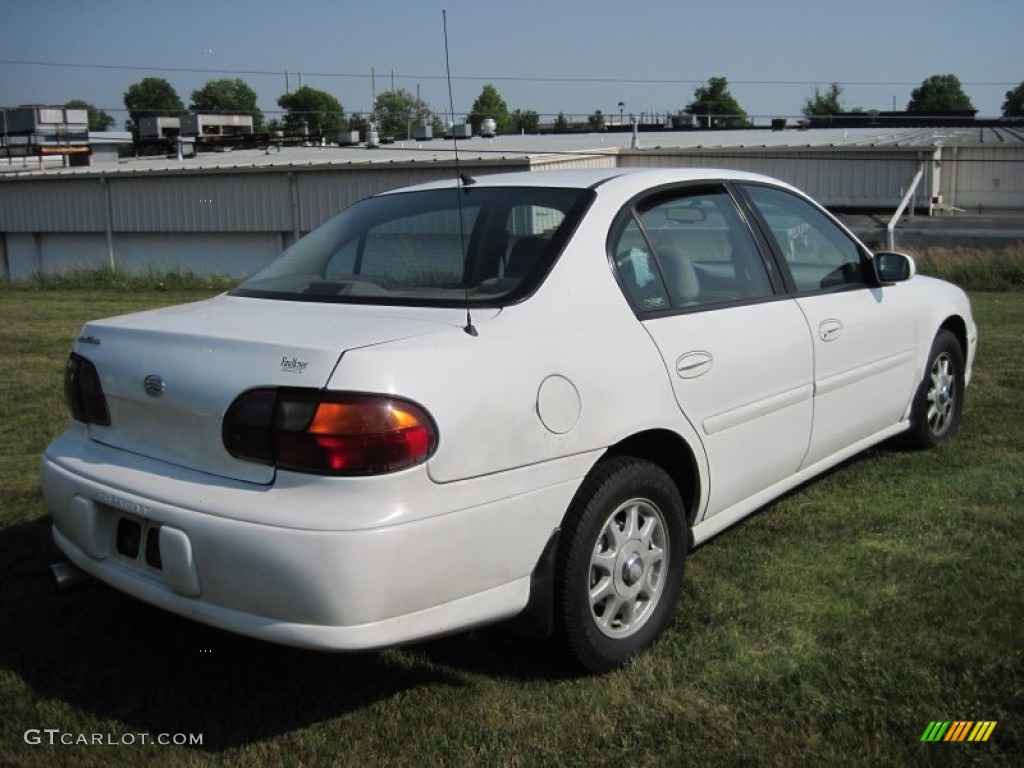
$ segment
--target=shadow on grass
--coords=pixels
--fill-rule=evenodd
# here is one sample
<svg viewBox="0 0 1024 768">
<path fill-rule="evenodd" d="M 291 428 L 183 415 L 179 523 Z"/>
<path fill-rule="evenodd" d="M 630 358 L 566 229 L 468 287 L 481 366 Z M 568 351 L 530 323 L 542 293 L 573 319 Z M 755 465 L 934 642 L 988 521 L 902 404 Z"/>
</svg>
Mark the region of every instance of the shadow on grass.
<svg viewBox="0 0 1024 768">
<path fill-rule="evenodd" d="M 553 659 L 531 649 L 528 643 L 498 628 L 463 634 L 396 651 L 347 655 L 312 652 L 268 644 L 198 624 L 151 607 L 97 582 L 59 596 L 47 566 L 62 558 L 50 538 L 48 517 L 0 529 L 0 663 L 19 677 L 41 698 L 58 700 L 101 719 L 118 720 L 140 733 L 204 733 L 203 750 L 218 751 L 264 740 L 363 708 L 407 690 L 428 686 L 467 686 L 466 673 L 522 679 L 558 677 L 560 669 Z M 60 724 L 25 723 L 23 727 L 56 727 Z"/>
<path fill-rule="evenodd" d="M 62 557 L 51 541 L 48 517 L 0 528 L 0 665 L 18 675 L 38 699 L 58 701 L 97 720 L 119 721 L 135 732 L 204 734 L 202 750 L 215 752 L 259 742 L 363 709 L 407 691 L 436 686 L 471 686 L 473 675 L 517 681 L 570 679 L 577 673 L 544 642 L 524 639 L 499 626 L 463 633 L 393 651 L 347 655 L 304 651 L 257 641 L 195 623 L 137 601 L 99 583 L 59 596 L 47 567 Z M 861 453 L 824 474 L 826 478 L 892 449 L 888 446 Z M 754 513 L 735 527 L 740 529 L 802 489 L 803 485 Z M 60 723 L 25 722 L 22 727 L 59 727 Z M 17 707 L 22 712 L 39 709 L 30 701 Z"/>
</svg>

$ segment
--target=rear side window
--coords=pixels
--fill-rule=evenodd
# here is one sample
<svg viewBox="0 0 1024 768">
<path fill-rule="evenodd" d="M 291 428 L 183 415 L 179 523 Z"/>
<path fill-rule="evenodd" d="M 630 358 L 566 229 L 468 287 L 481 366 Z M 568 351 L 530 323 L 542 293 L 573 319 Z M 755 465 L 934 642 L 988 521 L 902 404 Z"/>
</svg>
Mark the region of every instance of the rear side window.
<svg viewBox="0 0 1024 768">
<path fill-rule="evenodd" d="M 859 287 L 866 284 L 865 272 L 861 249 L 839 226 L 820 210 L 805 200 L 787 191 L 759 185 L 746 185 L 744 188 L 770 229 L 796 285 L 798 291 L 803 293 Z"/>
<path fill-rule="evenodd" d="M 726 304 L 773 296 L 773 288 L 766 268 L 752 235 L 728 192 L 720 188 L 664 194 L 639 204 L 614 243 L 614 260 L 620 281 L 635 309 L 642 312 Z"/>
<path fill-rule="evenodd" d="M 614 262 L 620 282 L 634 308 L 641 313 L 671 309 L 667 288 L 655 261 L 654 250 L 648 242 L 635 218 L 631 218 L 623 230 L 614 247 Z"/>
</svg>

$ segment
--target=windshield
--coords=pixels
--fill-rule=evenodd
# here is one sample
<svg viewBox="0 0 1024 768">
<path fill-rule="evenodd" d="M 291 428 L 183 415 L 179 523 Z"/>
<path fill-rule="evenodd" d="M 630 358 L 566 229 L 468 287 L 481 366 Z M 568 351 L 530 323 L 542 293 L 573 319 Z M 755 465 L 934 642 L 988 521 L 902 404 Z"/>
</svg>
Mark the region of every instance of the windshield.
<svg viewBox="0 0 1024 768">
<path fill-rule="evenodd" d="M 464 187 L 392 194 L 366 199 L 343 211 L 295 243 L 269 265 L 232 290 L 231 295 L 305 301 L 452 306 L 473 305 L 500 306 L 517 301 L 532 292 L 548 271 L 594 196 L 590 190 L 536 187 Z"/>
</svg>

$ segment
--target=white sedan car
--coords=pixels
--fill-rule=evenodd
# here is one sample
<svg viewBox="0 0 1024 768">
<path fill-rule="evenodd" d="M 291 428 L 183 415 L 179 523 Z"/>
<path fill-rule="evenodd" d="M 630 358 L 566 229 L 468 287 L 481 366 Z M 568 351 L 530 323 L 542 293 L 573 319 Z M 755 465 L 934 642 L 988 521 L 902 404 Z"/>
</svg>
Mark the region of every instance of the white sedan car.
<svg viewBox="0 0 1024 768">
<path fill-rule="evenodd" d="M 461 179 L 379 194 L 337 215 L 234 290 L 207 301 L 86 323 L 65 368 L 70 425 L 44 452 L 43 487 L 57 545 L 78 568 L 133 596 L 198 621 L 266 640 L 320 650 L 376 649 L 513 618 L 528 631 L 555 635 L 578 663 L 594 672 L 613 669 L 660 636 L 677 602 L 688 551 L 788 490 L 867 447 L 903 432 L 916 446 L 933 447 L 956 432 L 976 347 L 976 330 L 966 294 L 949 284 L 916 274 L 912 259 L 896 253 L 873 254 L 827 212 L 792 187 L 764 176 L 729 171 L 672 169 L 525 173 Z"/>
</svg>

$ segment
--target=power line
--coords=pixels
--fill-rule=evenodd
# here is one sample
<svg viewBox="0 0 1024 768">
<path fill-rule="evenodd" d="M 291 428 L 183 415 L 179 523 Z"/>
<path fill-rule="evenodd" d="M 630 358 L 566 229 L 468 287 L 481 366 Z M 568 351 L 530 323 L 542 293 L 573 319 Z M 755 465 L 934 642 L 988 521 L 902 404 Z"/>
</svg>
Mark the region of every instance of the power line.
<svg viewBox="0 0 1024 768">
<path fill-rule="evenodd" d="M 620 78 L 598 77 L 550 77 L 503 75 L 453 75 L 451 79 L 463 81 L 621 84 L 665 84 L 669 85 L 700 84 L 707 82 L 707 78 Z M 181 67 L 158 67 L 142 65 L 116 64 L 99 64 L 75 62 L 56 62 L 4 59 L 0 59 L 0 65 L 10 65 L 141 71 L 274 76 L 281 76 L 287 70 L 253 70 Z M 832 80 L 731 80 L 730 85 L 818 85 Z M 835 81 L 845 86 L 920 86 L 918 81 Z M 309 72 L 302 70 L 303 75 L 309 77 L 323 77 L 371 79 L 373 73 L 333 72 Z M 394 78 L 424 80 L 446 80 L 446 74 L 396 73 Z M 1016 86 L 1017 82 L 960 82 L 964 86 Z"/>
</svg>

